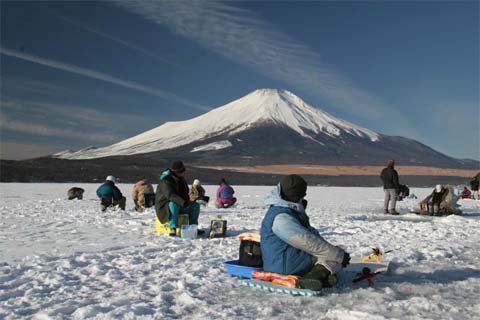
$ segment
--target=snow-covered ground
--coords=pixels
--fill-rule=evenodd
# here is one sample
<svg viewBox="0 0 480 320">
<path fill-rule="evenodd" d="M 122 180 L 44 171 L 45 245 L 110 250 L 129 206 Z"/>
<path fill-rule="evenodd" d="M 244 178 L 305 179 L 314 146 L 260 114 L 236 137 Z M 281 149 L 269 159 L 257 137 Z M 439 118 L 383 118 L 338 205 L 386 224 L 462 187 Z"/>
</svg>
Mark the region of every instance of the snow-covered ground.
<svg viewBox="0 0 480 320">
<path fill-rule="evenodd" d="M 381 214 L 383 193 L 380 188 L 309 187 L 307 197 L 311 222 L 328 241 L 342 246 L 354 256 L 367 255 L 373 246 L 394 250 L 390 255 L 392 263 L 389 275 L 376 277 L 375 287 L 355 286 L 335 289 L 319 297 L 298 297 L 270 293 L 257 289 L 242 286 L 239 280 L 228 276 L 222 263 L 237 258 L 239 244 L 234 236 L 242 232 L 258 229 L 264 214 L 263 197 L 272 187 L 237 186 L 238 207 L 229 209 L 202 208 L 200 223 L 206 229 L 211 220 L 219 215 L 228 220 L 228 238 L 187 240 L 154 234 L 153 209 L 141 214 L 135 212 L 129 195 L 133 184 L 119 184 L 120 188 L 127 197 L 127 211 L 101 213 L 95 191 L 98 185 L 88 184 L 40 184 L 2 183 L 0 188 L 0 319 L 113 319 L 221 319 L 480 319 L 480 201 L 460 200 L 465 216 L 427 217 L 406 213 L 417 202 L 413 200 L 399 202 L 398 209 L 403 215 L 395 217 Z M 75 185 L 86 189 L 84 200 L 66 201 L 66 190 Z M 421 200 L 431 189 L 411 189 Z M 206 186 L 207 194 L 213 196 L 215 186 Z"/>
</svg>

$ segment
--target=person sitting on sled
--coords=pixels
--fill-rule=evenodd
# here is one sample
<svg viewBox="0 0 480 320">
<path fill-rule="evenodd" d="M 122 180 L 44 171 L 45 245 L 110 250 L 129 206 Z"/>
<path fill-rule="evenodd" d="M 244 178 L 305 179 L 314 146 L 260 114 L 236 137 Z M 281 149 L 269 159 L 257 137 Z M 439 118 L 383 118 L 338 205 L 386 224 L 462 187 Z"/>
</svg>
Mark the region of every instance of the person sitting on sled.
<svg viewBox="0 0 480 320">
<path fill-rule="evenodd" d="M 227 208 L 231 206 L 236 203 L 237 200 L 234 196 L 233 198 L 234 190 L 226 181 L 223 177 L 220 182 L 220 186 L 218 188 L 216 192 L 216 197 L 217 201 L 216 204 L 217 208 Z"/>
<path fill-rule="evenodd" d="M 170 168 L 162 172 L 160 176 L 160 180 L 157 186 L 155 205 L 155 209 L 158 220 L 162 223 L 169 222 L 170 232 L 169 236 L 176 236 L 176 229 L 178 226 L 178 219 L 180 214 L 187 214 L 189 217 L 189 224 L 198 225 L 198 219 L 200 211 L 200 205 L 196 202 L 191 202 L 189 199 L 189 190 L 188 185 L 185 179 L 185 173 L 186 169 L 182 161 L 174 161 Z M 197 230 L 199 235 L 205 232 L 202 230 Z"/>
<path fill-rule="evenodd" d="M 190 201 L 194 202 L 195 201 L 200 201 L 206 203 L 210 202 L 209 201 L 210 197 L 206 196 L 205 195 L 205 190 L 198 179 L 195 179 L 189 191 L 189 195 Z"/>
<path fill-rule="evenodd" d="M 132 192 L 132 199 L 135 205 L 135 210 L 138 212 L 144 212 L 145 208 L 148 208 L 153 206 L 155 202 L 155 195 L 153 187 L 146 179 L 141 179 L 135 183 L 134 188 Z"/>
<path fill-rule="evenodd" d="M 317 230 L 310 225 L 308 216 L 305 211 L 308 202 L 304 199 L 308 185 L 303 178 L 297 175 L 288 175 L 282 179 L 279 185 L 275 187 L 265 199 L 265 203 L 269 208 L 262 222 L 261 229 L 261 247 L 264 271 L 278 273 L 284 275 L 297 275 L 301 277 L 297 282 L 297 287 L 317 291 L 324 287 L 330 287 L 336 284 L 336 275 L 342 268 L 347 266 L 350 260 L 349 254 L 339 247 L 331 244 L 322 238 Z"/>
<path fill-rule="evenodd" d="M 101 199 L 101 211 L 104 212 L 106 211 L 107 207 L 114 206 L 119 206 L 121 210 L 125 210 L 126 200 L 117 186 L 114 185 L 117 179 L 113 176 L 109 174 L 106 179 L 105 183 L 100 186 L 96 191 L 97 196 Z"/>
</svg>

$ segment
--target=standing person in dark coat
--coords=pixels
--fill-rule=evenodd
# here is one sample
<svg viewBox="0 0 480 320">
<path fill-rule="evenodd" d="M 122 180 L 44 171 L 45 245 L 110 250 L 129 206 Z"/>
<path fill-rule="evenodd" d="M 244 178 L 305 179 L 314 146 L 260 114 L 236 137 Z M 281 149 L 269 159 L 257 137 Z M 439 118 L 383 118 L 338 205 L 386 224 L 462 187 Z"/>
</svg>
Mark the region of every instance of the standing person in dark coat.
<svg viewBox="0 0 480 320">
<path fill-rule="evenodd" d="M 383 169 L 380 176 L 383 183 L 384 193 L 385 194 L 384 199 L 384 213 L 387 214 L 389 213 L 395 215 L 399 215 L 395 208 L 396 204 L 397 195 L 399 190 L 399 180 L 397 171 L 394 169 L 395 161 L 393 160 L 389 160 L 386 168 Z"/>
<path fill-rule="evenodd" d="M 188 185 L 185 179 L 185 173 L 186 169 L 182 161 L 174 161 L 171 166 L 171 168 L 164 171 L 160 176 L 160 180 L 157 186 L 155 201 L 155 209 L 158 220 L 162 223 L 169 222 L 170 230 L 170 236 L 176 236 L 176 229 L 178 226 L 178 219 L 180 214 L 188 214 L 189 218 L 189 224 L 198 225 L 198 219 L 200 211 L 200 205 L 196 202 L 191 202 L 189 198 L 189 190 Z M 198 230 L 198 234 L 203 234 L 204 230 Z"/>
<path fill-rule="evenodd" d="M 101 212 L 105 212 L 108 206 L 119 206 L 121 210 L 125 210 L 126 198 L 122 194 L 120 190 L 115 186 L 116 178 L 110 175 L 106 179 L 105 183 L 98 188 L 96 192 L 97 196 L 101 199 Z"/>
<path fill-rule="evenodd" d="M 473 177 L 473 178 L 470 182 L 470 186 L 472 190 L 472 199 L 480 200 L 479 194 L 479 192 L 480 180 L 479 182 L 480 177 L 480 173 L 477 174 L 477 175 Z"/>
</svg>

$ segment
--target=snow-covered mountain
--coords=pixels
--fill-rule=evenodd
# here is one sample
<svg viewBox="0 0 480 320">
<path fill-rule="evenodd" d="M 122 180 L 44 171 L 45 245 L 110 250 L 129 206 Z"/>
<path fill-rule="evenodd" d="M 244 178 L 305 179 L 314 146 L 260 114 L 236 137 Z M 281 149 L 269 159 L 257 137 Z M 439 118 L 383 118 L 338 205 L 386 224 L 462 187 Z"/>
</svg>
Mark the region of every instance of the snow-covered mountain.
<svg viewBox="0 0 480 320">
<path fill-rule="evenodd" d="M 381 136 L 374 132 L 333 116 L 309 105 L 296 95 L 286 90 L 268 89 L 258 89 L 239 99 L 190 120 L 173 122 L 168 122 L 158 127 L 133 137 L 107 147 L 95 149 L 91 147 L 77 151 L 64 151 L 55 155 L 60 158 L 73 159 L 85 159 L 121 155 L 129 155 L 147 153 L 176 148 L 195 142 L 222 136 L 231 136 L 261 125 L 267 123 L 288 127 L 300 135 L 313 141 L 322 142 L 315 140 L 315 134 L 322 133 L 332 137 L 337 137 L 344 133 L 354 136 L 366 138 L 373 142 L 378 141 Z M 231 147 L 231 142 L 223 139 L 218 141 L 217 147 L 207 148 L 197 147 L 191 151 L 208 150 L 215 150 Z"/>
<path fill-rule="evenodd" d="M 335 117 L 319 109 L 309 105 L 296 95 L 286 90 L 270 89 L 258 89 L 239 99 L 190 120 L 173 122 L 168 122 L 158 127 L 133 137 L 103 148 L 87 148 L 77 151 L 63 151 L 52 156 L 64 159 L 93 159 L 117 156 L 139 157 L 138 162 L 142 163 L 142 158 L 154 157 L 158 159 L 184 159 L 191 165 L 219 164 L 242 165 L 277 164 L 382 165 L 391 157 L 403 164 L 448 167 L 465 167 L 473 164 L 446 156 L 414 140 L 401 137 L 384 135 Z"/>
</svg>

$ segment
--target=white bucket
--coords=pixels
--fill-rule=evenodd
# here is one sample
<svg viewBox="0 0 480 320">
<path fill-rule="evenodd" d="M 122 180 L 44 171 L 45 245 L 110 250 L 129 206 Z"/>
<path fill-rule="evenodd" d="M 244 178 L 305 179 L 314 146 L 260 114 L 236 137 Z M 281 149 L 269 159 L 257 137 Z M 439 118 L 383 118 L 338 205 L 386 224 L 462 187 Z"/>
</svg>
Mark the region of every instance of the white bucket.
<svg viewBox="0 0 480 320">
<path fill-rule="evenodd" d="M 181 228 L 181 238 L 190 239 L 196 239 L 197 237 L 197 225 L 182 225 Z"/>
</svg>

